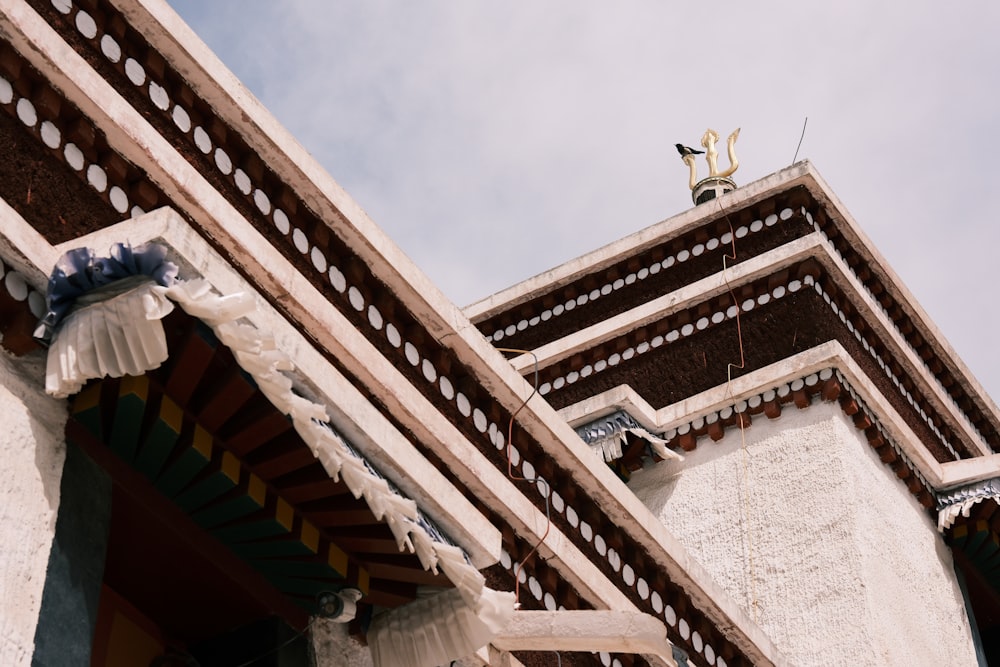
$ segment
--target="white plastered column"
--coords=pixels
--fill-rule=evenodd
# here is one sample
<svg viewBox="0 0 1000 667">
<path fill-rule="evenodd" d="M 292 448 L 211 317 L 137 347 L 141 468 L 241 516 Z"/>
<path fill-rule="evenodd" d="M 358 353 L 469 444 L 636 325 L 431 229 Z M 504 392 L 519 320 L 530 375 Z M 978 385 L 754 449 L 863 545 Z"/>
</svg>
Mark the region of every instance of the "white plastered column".
<svg viewBox="0 0 1000 667">
<path fill-rule="evenodd" d="M 739 600 L 793 665 L 977 665 L 970 628 L 949 552 L 930 517 L 891 470 L 884 466 L 837 404 L 820 403 L 801 411 L 788 407 L 776 421 L 757 420 L 743 433 L 747 448 L 743 449 L 740 430 L 729 431 L 720 443 L 704 442 L 686 456 L 681 474 L 656 467 L 634 474 L 630 486 L 735 600 Z"/>
<path fill-rule="evenodd" d="M 0 449 L 0 531 L 3 537 L 0 556 L 0 664 L 14 666 L 29 665 L 34 652 L 34 641 L 60 500 L 60 487 L 65 456 L 65 426 L 67 409 L 64 401 L 53 399 L 44 394 L 45 355 L 40 352 L 16 358 L 0 349 Z M 17 270 L 34 289 L 44 289 L 45 274 L 35 262 L 47 263 L 55 252 L 6 202 L 0 200 L 0 252 L 6 265 Z"/>
<path fill-rule="evenodd" d="M 3 537 L 0 558 L 0 664 L 13 667 L 31 664 L 34 648 L 34 641 L 60 498 L 60 485 L 65 454 L 64 432 L 67 410 L 64 402 L 47 397 L 42 390 L 44 379 L 44 357 L 38 353 L 15 359 L 0 349 L 0 424 L 4 432 L 0 439 L 0 533 Z"/>
</svg>

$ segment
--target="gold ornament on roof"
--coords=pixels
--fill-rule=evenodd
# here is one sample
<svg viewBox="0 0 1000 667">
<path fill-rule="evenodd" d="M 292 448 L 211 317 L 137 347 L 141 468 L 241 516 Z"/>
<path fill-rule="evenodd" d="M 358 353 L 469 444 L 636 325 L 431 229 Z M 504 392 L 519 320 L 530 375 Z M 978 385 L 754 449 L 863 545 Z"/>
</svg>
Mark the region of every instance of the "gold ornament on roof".
<svg viewBox="0 0 1000 667">
<path fill-rule="evenodd" d="M 735 152 L 735 144 L 740 132 L 740 127 L 731 133 L 727 140 L 727 148 L 730 165 L 725 171 L 719 172 L 718 167 L 718 152 L 715 146 L 720 137 L 715 130 L 708 128 L 701 139 L 701 145 L 706 151 L 699 151 L 680 144 L 675 145 L 683 160 L 688 166 L 690 171 L 689 186 L 693 191 L 699 182 L 695 160 L 697 154 L 705 154 L 709 169 L 708 178 L 727 178 L 739 168 L 739 162 Z"/>
</svg>

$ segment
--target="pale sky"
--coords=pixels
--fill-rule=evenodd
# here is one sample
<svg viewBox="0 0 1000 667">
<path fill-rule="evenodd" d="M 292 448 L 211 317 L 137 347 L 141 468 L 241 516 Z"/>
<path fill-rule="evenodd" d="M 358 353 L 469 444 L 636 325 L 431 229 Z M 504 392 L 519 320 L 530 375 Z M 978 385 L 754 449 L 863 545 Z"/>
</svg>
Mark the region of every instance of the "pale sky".
<svg viewBox="0 0 1000 667">
<path fill-rule="evenodd" d="M 806 116 L 810 119 L 798 158 L 810 160 L 986 389 L 1000 398 L 1000 359 L 994 343 L 1000 322 L 993 289 L 999 233 L 992 198 L 997 180 L 1000 49 L 1000 4 L 993 0 L 943 2 L 713 2 L 557 0 L 500 2 L 480 0 L 281 0 L 171 0 L 171 4 L 228 66 L 437 285 L 461 306 L 691 207 L 686 169 L 672 144 L 696 145 L 707 126 L 725 136 L 740 126 L 738 184 L 749 183 L 791 164 Z"/>
</svg>

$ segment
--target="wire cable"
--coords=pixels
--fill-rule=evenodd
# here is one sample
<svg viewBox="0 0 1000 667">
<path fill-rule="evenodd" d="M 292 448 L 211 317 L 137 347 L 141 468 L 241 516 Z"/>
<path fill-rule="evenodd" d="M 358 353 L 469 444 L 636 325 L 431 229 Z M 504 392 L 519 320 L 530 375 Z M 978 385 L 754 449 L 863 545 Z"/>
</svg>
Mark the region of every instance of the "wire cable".
<svg viewBox="0 0 1000 667">
<path fill-rule="evenodd" d="M 796 163 L 797 156 L 801 147 L 804 136 L 806 130 L 806 126 L 808 121 L 808 117 L 806 115 L 804 122 L 802 130 L 798 144 L 795 153 L 793 157 L 792 164 Z"/>
<path fill-rule="evenodd" d="M 539 384 L 539 366 L 536 354 L 530 350 L 511 348 L 495 348 L 501 352 L 524 354 L 531 354 L 534 364 L 533 381 L 533 390 L 510 416 L 506 445 L 507 465 L 507 474 L 510 479 L 517 481 L 525 481 L 535 484 L 543 484 L 545 488 L 544 494 L 546 514 L 546 527 L 538 541 L 518 563 L 513 572 L 515 581 L 515 601 L 519 604 L 520 583 L 519 576 L 526 563 L 538 550 L 548 536 L 552 524 L 550 503 L 551 487 L 548 481 L 540 477 L 529 478 L 514 474 L 512 458 L 513 436 L 513 429 L 516 416 L 522 411 L 533 396 L 537 393 Z"/>
<path fill-rule="evenodd" d="M 283 649 L 295 641 L 303 637 L 309 632 L 316 621 L 321 616 L 315 616 L 310 619 L 308 624 L 301 630 L 284 642 L 253 658 L 236 666 L 237 667 L 248 667 L 266 657 Z"/>
<path fill-rule="evenodd" d="M 750 520 L 751 505 L 749 491 L 749 479 L 750 457 L 746 442 L 745 431 L 747 424 L 743 414 L 734 404 L 734 412 L 737 416 L 741 441 L 741 475 L 739 488 L 743 497 L 743 517 L 747 547 L 750 586 L 751 606 L 754 622 L 759 622 L 758 613 L 760 602 L 757 596 L 754 550 Z M 745 370 L 746 364 L 741 318 L 741 305 L 729 280 L 728 272 L 729 268 L 727 260 L 735 262 L 737 258 L 735 230 L 725 208 L 719 199 L 715 199 L 729 227 L 732 252 L 723 254 L 723 277 L 736 310 L 736 320 L 740 359 L 739 364 L 727 363 L 727 398 L 734 398 L 732 387 L 732 374 L 734 369 Z"/>
</svg>

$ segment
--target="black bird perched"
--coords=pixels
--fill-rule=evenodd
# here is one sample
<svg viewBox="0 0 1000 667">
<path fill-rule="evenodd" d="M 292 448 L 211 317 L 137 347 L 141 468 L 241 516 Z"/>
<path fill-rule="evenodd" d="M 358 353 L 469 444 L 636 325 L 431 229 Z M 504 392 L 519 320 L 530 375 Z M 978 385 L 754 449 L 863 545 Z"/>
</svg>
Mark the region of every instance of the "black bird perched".
<svg viewBox="0 0 1000 667">
<path fill-rule="evenodd" d="M 677 150 L 682 157 L 693 154 L 704 154 L 704 151 L 696 150 L 678 143 L 679 144 L 675 144 Z"/>
</svg>

